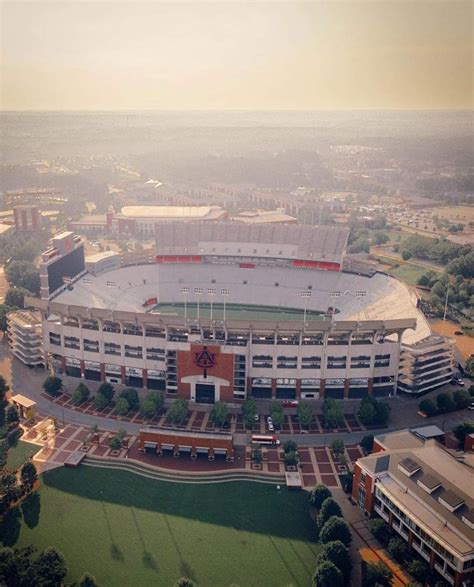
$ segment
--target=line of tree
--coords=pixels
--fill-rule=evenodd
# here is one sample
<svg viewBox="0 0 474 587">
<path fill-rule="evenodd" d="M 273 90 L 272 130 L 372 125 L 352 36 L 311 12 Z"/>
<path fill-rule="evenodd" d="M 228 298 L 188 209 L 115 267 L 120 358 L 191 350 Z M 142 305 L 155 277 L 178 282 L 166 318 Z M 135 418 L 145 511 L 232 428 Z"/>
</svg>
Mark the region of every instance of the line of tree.
<svg viewBox="0 0 474 587">
<path fill-rule="evenodd" d="M 425 398 L 419 402 L 419 410 L 429 417 L 454 411 L 464 409 L 470 404 L 474 395 L 474 386 L 471 386 L 469 390 L 461 389 L 456 390 L 453 392 L 444 392 L 439 394 L 434 398 Z"/>
<path fill-rule="evenodd" d="M 381 426 L 385 425 L 389 420 L 391 409 L 388 403 L 383 401 L 378 400 L 372 396 L 367 396 L 362 399 L 357 415 L 361 422 L 366 426 L 380 425 Z"/>
</svg>

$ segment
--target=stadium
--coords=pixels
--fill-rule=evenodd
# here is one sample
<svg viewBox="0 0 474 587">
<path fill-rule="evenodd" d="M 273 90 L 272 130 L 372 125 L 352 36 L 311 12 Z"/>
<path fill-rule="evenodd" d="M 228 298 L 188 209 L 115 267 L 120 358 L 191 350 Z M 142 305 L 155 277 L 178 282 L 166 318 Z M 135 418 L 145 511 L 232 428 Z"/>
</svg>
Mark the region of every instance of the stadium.
<svg viewBox="0 0 474 587">
<path fill-rule="evenodd" d="M 400 281 L 381 273 L 354 274 L 342 268 L 349 231 L 343 228 L 284 225 L 245 225 L 234 223 L 168 222 L 155 224 L 156 252 L 138 264 L 110 252 L 86 261 L 81 237 L 67 232 L 53 239 L 52 247 L 43 254 L 40 270 L 42 299 L 27 298 L 42 314 L 45 362 L 58 373 L 93 381 L 104 381 L 146 389 L 164 389 L 168 398 L 181 397 L 197 403 L 238 402 L 250 397 L 272 399 L 357 399 L 369 394 L 378 397 L 393 395 L 397 389 L 417 395 L 449 381 L 452 374 L 452 345 L 440 337 L 431 334 L 429 324 L 417 306 L 417 300 Z"/>
</svg>

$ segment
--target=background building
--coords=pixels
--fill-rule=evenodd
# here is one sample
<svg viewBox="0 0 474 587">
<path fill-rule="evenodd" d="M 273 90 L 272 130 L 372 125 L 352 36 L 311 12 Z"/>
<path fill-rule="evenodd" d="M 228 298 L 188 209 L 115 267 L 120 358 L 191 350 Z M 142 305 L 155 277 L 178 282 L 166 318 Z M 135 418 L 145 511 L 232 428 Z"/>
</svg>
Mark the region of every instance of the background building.
<svg viewBox="0 0 474 587">
<path fill-rule="evenodd" d="M 7 335 L 10 348 L 13 355 L 26 365 L 32 367 L 42 366 L 44 363 L 44 355 L 41 317 L 40 313 L 27 310 L 20 310 L 8 313 L 7 318 Z"/>
<path fill-rule="evenodd" d="M 41 214 L 37 205 L 17 205 L 13 207 L 14 213 L 14 218 L 16 230 L 20 232 L 25 231 L 36 231 L 41 230 L 42 225 Z"/>
</svg>

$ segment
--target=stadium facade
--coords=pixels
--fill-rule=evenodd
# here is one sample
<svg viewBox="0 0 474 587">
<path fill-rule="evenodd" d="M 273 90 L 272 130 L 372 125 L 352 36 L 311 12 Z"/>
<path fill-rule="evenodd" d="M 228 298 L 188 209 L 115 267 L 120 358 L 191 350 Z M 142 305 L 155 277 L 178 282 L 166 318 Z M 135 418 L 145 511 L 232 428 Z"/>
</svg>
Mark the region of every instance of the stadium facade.
<svg viewBox="0 0 474 587">
<path fill-rule="evenodd" d="M 452 373 L 452 349 L 450 345 L 429 364 L 429 375 L 420 375 L 416 356 L 411 363 L 408 355 L 432 343 L 431 329 L 405 284 L 384 274 L 362 275 L 341 271 L 348 235 L 347 229 L 288 225 L 244 225 L 235 223 L 169 222 L 156 224 L 156 253 L 138 264 L 118 266 L 118 260 L 95 258 L 85 263 L 82 239 L 70 232 L 58 236 L 43 256 L 40 270 L 42 299 L 27 299 L 42 315 L 45 361 L 57 372 L 88 380 L 107 381 L 141 388 L 165 390 L 169 398 L 180 396 L 199 403 L 236 402 L 248 397 L 285 399 L 360 398 L 368 394 L 380 397 L 395 393 L 403 378 L 404 392 L 419 393 L 448 381 Z"/>
</svg>

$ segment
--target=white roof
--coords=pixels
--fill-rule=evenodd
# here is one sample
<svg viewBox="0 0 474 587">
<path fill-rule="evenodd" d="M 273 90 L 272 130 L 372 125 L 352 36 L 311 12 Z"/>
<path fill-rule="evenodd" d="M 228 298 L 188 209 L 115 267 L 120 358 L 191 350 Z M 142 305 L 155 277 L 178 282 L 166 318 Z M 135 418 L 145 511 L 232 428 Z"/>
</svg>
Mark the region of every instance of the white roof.
<svg viewBox="0 0 474 587">
<path fill-rule="evenodd" d="M 220 207 L 216 206 L 152 206 L 126 206 L 121 209 L 122 216 L 129 218 L 184 219 L 204 219 L 216 212 L 222 213 L 223 211 Z"/>
</svg>

